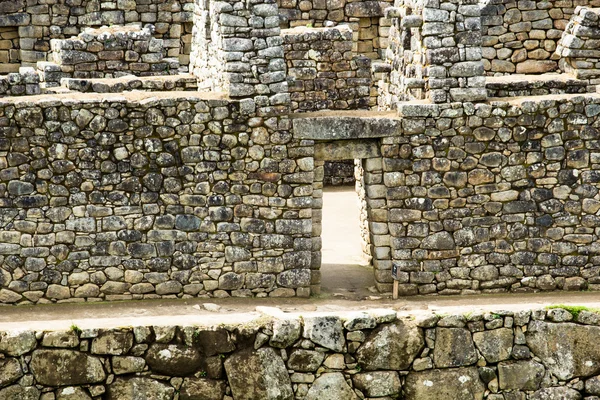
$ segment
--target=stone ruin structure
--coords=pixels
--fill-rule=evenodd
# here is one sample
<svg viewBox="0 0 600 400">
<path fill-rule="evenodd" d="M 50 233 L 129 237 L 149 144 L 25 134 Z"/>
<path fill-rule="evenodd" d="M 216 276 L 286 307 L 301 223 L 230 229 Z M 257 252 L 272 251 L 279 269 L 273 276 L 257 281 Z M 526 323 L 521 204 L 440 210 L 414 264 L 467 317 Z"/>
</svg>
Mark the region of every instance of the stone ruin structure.
<svg viewBox="0 0 600 400">
<path fill-rule="evenodd" d="M 600 146 L 600 98 L 596 93 L 600 29 L 594 0 L 578 5 L 568 0 L 553 3 L 529 1 L 480 3 L 470 0 L 398 0 L 394 2 L 294 1 L 97 2 L 42 4 L 0 0 L 0 72 L 0 142 L 0 303 L 29 303 L 210 296 L 309 296 L 320 292 L 321 206 L 326 163 L 353 159 L 361 205 L 363 237 L 379 291 L 389 292 L 396 277 L 401 295 L 524 292 L 546 290 L 596 290 L 600 288 Z"/>
</svg>

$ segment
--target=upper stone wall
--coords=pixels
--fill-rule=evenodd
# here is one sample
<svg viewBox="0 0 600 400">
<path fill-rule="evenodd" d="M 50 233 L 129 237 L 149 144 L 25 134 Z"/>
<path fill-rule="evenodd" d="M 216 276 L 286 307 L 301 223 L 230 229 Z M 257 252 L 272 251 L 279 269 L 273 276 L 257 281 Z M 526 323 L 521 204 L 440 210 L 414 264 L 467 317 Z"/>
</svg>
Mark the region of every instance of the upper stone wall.
<svg viewBox="0 0 600 400">
<path fill-rule="evenodd" d="M 18 26 L 21 60 L 24 66 L 34 66 L 37 61 L 46 61 L 51 39 L 60 39 L 78 35 L 86 27 L 99 27 L 105 25 L 122 25 L 134 23 L 152 24 L 156 27 L 155 38 L 163 39 L 167 57 L 178 57 L 181 65 L 187 65 L 189 61 L 193 12 L 193 2 L 186 0 L 151 0 L 143 2 L 132 0 L 121 0 L 114 2 L 105 2 L 97 0 L 85 0 L 73 3 L 63 0 L 50 4 L 36 0 L 29 1 L 19 0 L 2 0 L 0 4 L 0 27 Z"/>
<path fill-rule="evenodd" d="M 482 38 L 484 66 L 487 75 L 510 74 L 539 74 L 559 69 L 558 58 L 555 52 L 559 40 L 577 6 L 599 7 L 599 0 L 587 0 L 583 1 L 563 0 L 537 1 L 487 0 L 480 2 L 482 18 Z"/>
</svg>

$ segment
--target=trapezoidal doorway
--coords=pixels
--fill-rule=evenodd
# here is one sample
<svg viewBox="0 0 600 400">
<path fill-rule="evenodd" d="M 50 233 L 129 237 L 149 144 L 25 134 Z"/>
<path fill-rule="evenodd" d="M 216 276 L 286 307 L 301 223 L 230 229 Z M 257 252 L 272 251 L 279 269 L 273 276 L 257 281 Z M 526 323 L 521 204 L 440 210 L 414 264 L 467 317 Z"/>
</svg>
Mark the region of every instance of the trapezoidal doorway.
<svg viewBox="0 0 600 400">
<path fill-rule="evenodd" d="M 314 238 L 313 255 L 313 273 L 317 273 L 321 293 L 327 296 L 331 296 L 358 299 L 363 299 L 378 293 L 376 285 L 373 267 L 377 262 L 372 262 L 373 254 L 372 236 L 370 230 L 371 215 L 373 202 L 367 196 L 366 184 L 371 174 L 364 171 L 381 163 L 378 140 L 340 140 L 332 142 L 317 142 L 315 146 L 315 178 L 313 196 L 313 234 Z M 338 161 L 354 159 L 353 166 L 356 182 L 344 185 L 332 186 L 328 183 L 335 182 L 335 171 L 329 171 L 326 177 L 324 165 L 326 161 Z M 348 174 L 338 171 L 343 177 Z"/>
</svg>

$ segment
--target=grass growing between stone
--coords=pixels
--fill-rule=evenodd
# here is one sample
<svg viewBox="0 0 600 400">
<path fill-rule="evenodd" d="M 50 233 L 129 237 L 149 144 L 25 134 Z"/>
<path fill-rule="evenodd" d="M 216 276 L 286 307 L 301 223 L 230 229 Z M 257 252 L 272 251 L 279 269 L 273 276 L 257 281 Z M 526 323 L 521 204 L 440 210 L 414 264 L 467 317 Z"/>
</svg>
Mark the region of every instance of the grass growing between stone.
<svg viewBox="0 0 600 400">
<path fill-rule="evenodd" d="M 571 314 L 575 320 L 577 319 L 579 315 L 582 311 L 586 311 L 595 313 L 600 314 L 600 309 L 598 308 L 592 308 L 585 306 L 566 305 L 562 304 L 556 304 L 558 305 L 553 305 L 547 306 L 544 308 L 548 310 L 551 309 L 559 309 L 557 308 L 563 309 L 571 313 Z"/>
</svg>

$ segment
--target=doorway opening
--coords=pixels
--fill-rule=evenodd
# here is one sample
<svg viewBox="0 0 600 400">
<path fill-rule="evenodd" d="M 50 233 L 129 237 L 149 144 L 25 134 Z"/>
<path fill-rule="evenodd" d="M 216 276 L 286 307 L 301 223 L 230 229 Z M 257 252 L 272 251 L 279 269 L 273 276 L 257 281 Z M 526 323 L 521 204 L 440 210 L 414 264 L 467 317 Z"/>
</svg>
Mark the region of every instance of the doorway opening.
<svg viewBox="0 0 600 400">
<path fill-rule="evenodd" d="M 321 235 L 322 244 L 321 253 L 321 292 L 327 295 L 359 299 L 366 298 L 375 292 L 369 237 L 366 198 L 363 179 L 362 159 L 338 161 L 329 165 L 339 165 L 329 169 L 326 162 L 324 171 L 322 204 Z M 352 165 L 354 172 L 354 176 L 351 180 L 344 171 L 348 168 L 342 166 Z M 338 172 L 343 176 L 327 176 Z"/>
</svg>

